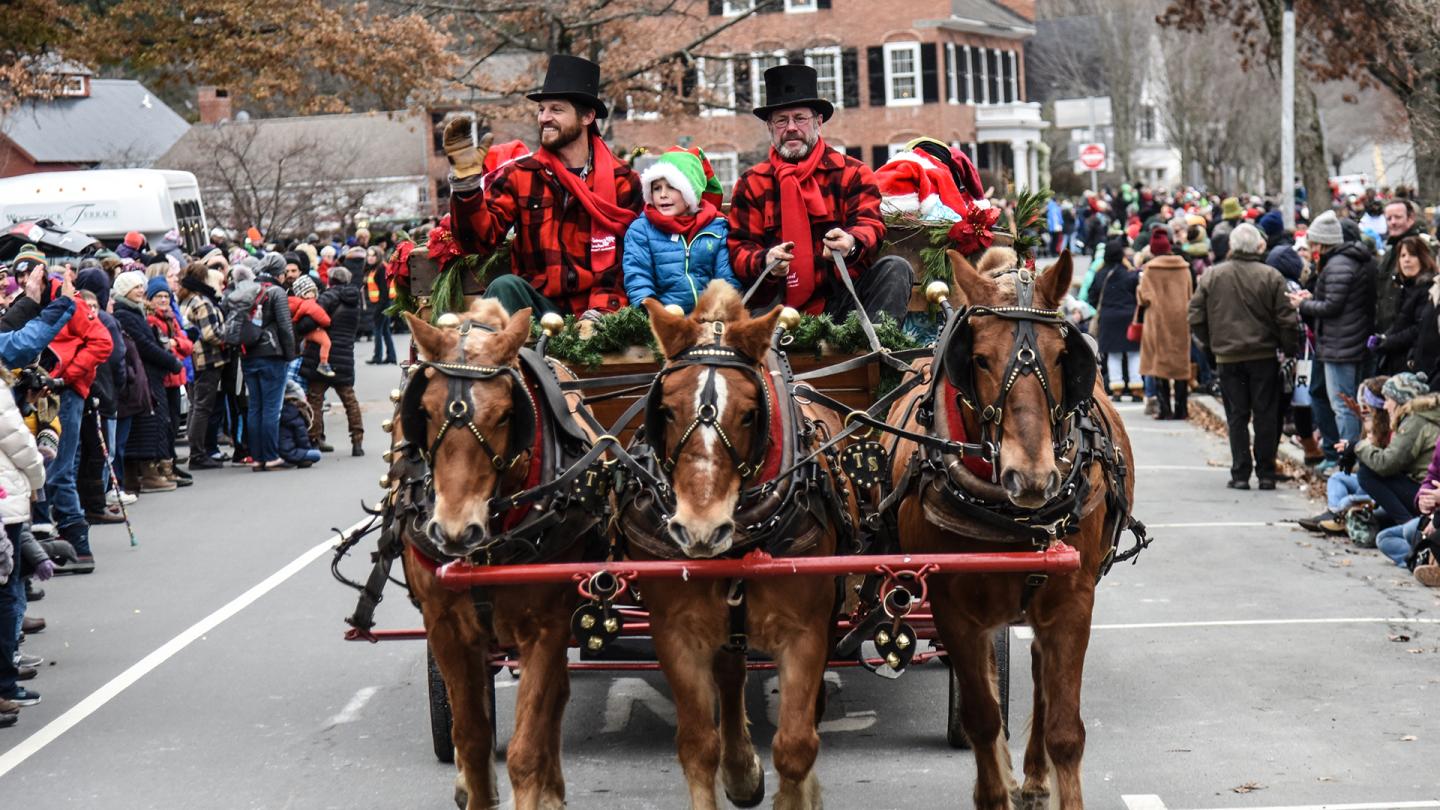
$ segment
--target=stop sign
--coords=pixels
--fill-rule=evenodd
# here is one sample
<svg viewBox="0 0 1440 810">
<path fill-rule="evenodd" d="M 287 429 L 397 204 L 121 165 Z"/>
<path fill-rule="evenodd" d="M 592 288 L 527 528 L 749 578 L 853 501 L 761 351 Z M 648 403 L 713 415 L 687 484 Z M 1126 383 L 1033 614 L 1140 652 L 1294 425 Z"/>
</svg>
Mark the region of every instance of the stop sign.
<svg viewBox="0 0 1440 810">
<path fill-rule="evenodd" d="M 1079 161 L 1085 169 L 1093 171 L 1101 170 L 1106 162 L 1106 146 L 1102 143 L 1089 143 L 1082 145 L 1079 151 Z"/>
</svg>

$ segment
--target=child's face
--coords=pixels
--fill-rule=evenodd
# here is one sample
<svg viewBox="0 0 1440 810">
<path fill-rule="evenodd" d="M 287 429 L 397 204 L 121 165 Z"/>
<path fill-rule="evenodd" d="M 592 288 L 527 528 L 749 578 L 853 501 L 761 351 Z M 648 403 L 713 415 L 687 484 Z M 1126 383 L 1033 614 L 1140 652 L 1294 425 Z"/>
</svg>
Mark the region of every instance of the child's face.
<svg viewBox="0 0 1440 810">
<path fill-rule="evenodd" d="M 651 191 L 652 203 L 659 212 L 667 216 L 677 216 L 685 213 L 685 202 L 679 191 L 674 188 L 662 177 L 651 182 Z"/>
<path fill-rule="evenodd" d="M 307 300 L 316 299 L 318 296 L 318 292 L 314 290 L 306 290 L 300 297 Z"/>
</svg>

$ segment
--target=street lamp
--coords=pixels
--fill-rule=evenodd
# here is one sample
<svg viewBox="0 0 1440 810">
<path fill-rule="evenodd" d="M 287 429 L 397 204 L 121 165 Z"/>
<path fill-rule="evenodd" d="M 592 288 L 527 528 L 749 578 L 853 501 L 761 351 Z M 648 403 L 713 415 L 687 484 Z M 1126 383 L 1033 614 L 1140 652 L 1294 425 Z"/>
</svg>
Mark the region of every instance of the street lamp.
<svg viewBox="0 0 1440 810">
<path fill-rule="evenodd" d="M 1285 230 L 1293 231 L 1295 227 L 1295 134 L 1294 129 L 1295 35 L 1294 0 L 1284 0 L 1284 7 L 1282 31 L 1282 115 L 1281 171 L 1282 175 L 1282 213 Z"/>
</svg>

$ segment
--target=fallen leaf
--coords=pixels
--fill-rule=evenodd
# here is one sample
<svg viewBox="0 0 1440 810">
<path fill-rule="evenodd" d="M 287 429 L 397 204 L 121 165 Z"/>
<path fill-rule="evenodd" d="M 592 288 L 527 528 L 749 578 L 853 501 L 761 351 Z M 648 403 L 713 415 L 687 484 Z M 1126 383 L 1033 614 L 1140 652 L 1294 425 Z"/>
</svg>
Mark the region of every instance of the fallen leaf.
<svg viewBox="0 0 1440 810">
<path fill-rule="evenodd" d="M 1391 642 L 1407 642 L 1411 640 L 1410 636 L 1406 634 L 1389 634 L 1388 637 Z"/>
<path fill-rule="evenodd" d="M 1333 782 L 1336 780 L 1332 777 L 1328 776 L 1322 776 L 1317 778 L 1317 781 L 1322 782 Z"/>
<path fill-rule="evenodd" d="M 1418 739 L 1416 735 L 1405 735 L 1400 738 L 1400 741 L 1408 742 L 1412 741 L 1416 741 Z"/>
<path fill-rule="evenodd" d="M 1352 559 L 1347 558 L 1340 561 L 1340 565 L 1343 567 L 1350 566 L 1352 565 Z"/>
<path fill-rule="evenodd" d="M 1406 651 L 1411 654 L 1421 654 L 1425 651 L 1420 648 L 1410 648 Z"/>
<path fill-rule="evenodd" d="M 1234 793 L 1245 794 L 1259 790 L 1266 789 L 1266 786 L 1254 781 L 1250 781 L 1231 789 Z"/>
</svg>

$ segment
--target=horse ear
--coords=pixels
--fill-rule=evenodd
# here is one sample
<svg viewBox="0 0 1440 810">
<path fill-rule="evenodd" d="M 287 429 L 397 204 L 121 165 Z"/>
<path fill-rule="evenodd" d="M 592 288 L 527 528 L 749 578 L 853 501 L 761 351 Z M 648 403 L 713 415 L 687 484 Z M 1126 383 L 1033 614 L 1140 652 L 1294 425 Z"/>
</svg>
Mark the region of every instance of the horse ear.
<svg viewBox="0 0 1440 810">
<path fill-rule="evenodd" d="M 699 336 L 699 324 L 683 315 L 675 315 L 667 311 L 657 299 L 646 298 L 642 303 L 649 315 L 652 331 L 666 357 L 674 357 L 695 344 Z"/>
<path fill-rule="evenodd" d="M 763 359 L 769 349 L 772 336 L 782 310 L 782 306 L 776 306 L 768 313 L 758 318 L 746 319 L 730 324 L 727 329 L 727 343 L 747 356 L 758 361 Z"/>
<path fill-rule="evenodd" d="M 445 356 L 448 352 L 446 336 L 448 331 L 431 325 L 423 319 L 404 311 L 404 316 L 411 332 L 413 340 L 417 347 L 420 358 L 429 361 L 435 361 Z"/>
<path fill-rule="evenodd" d="M 1070 252 L 1066 249 L 1057 261 L 1039 275 L 1036 284 L 1036 291 L 1041 305 L 1048 309 L 1058 308 L 1070 289 L 1073 273 L 1073 262 Z"/>
<path fill-rule="evenodd" d="M 954 250 L 947 250 L 955 283 L 952 292 L 952 300 L 962 306 L 969 306 L 987 303 L 993 298 L 994 283 L 980 274 L 963 255 Z"/>
<path fill-rule="evenodd" d="M 509 317 L 509 321 L 501 331 L 497 333 L 496 339 L 493 343 L 495 350 L 495 364 L 507 364 L 514 359 L 523 345 L 530 336 L 532 319 L 532 309 L 527 307 L 518 311 Z"/>
</svg>

